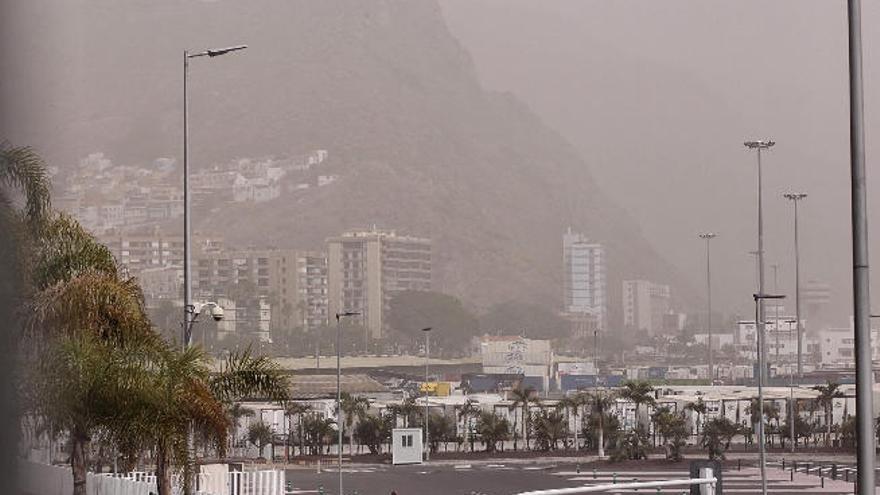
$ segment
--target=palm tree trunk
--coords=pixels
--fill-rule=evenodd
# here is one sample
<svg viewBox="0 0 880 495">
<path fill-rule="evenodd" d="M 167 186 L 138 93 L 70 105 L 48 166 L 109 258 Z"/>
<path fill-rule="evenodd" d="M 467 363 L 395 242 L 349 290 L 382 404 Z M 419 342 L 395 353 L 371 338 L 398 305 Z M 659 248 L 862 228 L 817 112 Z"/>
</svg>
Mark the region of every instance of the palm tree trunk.
<svg viewBox="0 0 880 495">
<path fill-rule="evenodd" d="M 516 413 L 516 410 L 514 410 L 514 422 L 513 433 L 514 431 L 513 438 L 513 445 L 514 451 L 517 451 L 518 449 L 517 441 L 518 437 L 518 425 Z"/>
<path fill-rule="evenodd" d="M 348 431 L 349 429 L 349 452 L 350 456 L 354 456 L 354 452 L 353 448 L 354 442 L 354 431 L 353 427 L 354 423 L 353 421 L 349 426 Z"/>
<path fill-rule="evenodd" d="M 86 484 L 87 480 L 88 452 L 89 438 L 84 432 L 74 432 L 72 436 L 72 444 L 71 465 L 73 477 L 73 495 L 87 495 L 87 490 Z"/>
<path fill-rule="evenodd" d="M 832 423 L 832 409 L 830 406 L 826 406 L 826 433 L 825 444 L 826 448 L 830 446 L 831 435 Z"/>
<path fill-rule="evenodd" d="M 598 445 L 598 454 L 599 458 L 605 458 L 604 443 L 604 420 L 603 413 L 600 413 L 599 424 L 598 437 L 597 441 Z"/>
<path fill-rule="evenodd" d="M 168 463 L 168 455 L 164 446 L 160 446 L 157 450 L 156 461 L 156 475 L 158 495 L 172 495 L 172 471 Z"/>
</svg>

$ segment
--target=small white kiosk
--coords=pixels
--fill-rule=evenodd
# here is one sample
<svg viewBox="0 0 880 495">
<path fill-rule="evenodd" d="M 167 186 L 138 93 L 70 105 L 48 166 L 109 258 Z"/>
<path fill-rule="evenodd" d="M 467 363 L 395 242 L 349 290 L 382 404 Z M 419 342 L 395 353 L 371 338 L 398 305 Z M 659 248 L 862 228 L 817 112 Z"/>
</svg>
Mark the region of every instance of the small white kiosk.
<svg viewBox="0 0 880 495">
<path fill-rule="evenodd" d="M 423 453 L 422 428 L 396 428 L 392 430 L 392 457 L 393 465 L 406 464 L 420 464 L 423 460 Z"/>
</svg>

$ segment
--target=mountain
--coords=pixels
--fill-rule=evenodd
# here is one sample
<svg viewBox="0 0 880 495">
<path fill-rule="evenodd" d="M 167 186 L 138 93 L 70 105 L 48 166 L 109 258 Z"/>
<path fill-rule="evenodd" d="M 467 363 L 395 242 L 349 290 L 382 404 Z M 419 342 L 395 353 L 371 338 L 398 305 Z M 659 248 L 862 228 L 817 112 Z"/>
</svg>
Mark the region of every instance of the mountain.
<svg viewBox="0 0 880 495">
<path fill-rule="evenodd" d="M 43 110 L 42 118 L 23 120 L 17 138 L 46 151 L 54 163 L 72 163 L 88 152 L 103 151 L 117 163 L 148 163 L 157 156 L 176 157 L 180 152 L 182 50 L 248 43 L 248 50 L 219 58 L 193 58 L 190 70 L 192 162 L 196 168 L 238 157 L 282 155 L 318 148 L 330 150 L 327 173 L 340 176 L 334 183 L 258 205 L 228 205 L 216 210 L 195 212 L 196 229 L 225 237 L 231 244 L 319 247 L 325 238 L 347 229 L 373 225 L 433 238 L 437 288 L 482 306 L 513 299 L 558 307 L 562 296 L 561 235 L 569 226 L 608 246 L 611 311 L 618 307 L 623 277 L 646 277 L 687 289 L 680 276 L 651 249 L 627 214 L 597 188 L 584 161 L 569 144 L 512 95 L 487 91 L 480 85 L 470 56 L 450 34 L 435 1 L 383 0 L 135 1 L 81 0 L 19 7 L 21 20 L 46 24 L 46 16 L 64 21 L 65 29 L 19 48 L 46 63 L 6 67 L 12 79 L 28 77 L 30 92 L 45 97 L 18 99 L 18 109 Z"/>
</svg>

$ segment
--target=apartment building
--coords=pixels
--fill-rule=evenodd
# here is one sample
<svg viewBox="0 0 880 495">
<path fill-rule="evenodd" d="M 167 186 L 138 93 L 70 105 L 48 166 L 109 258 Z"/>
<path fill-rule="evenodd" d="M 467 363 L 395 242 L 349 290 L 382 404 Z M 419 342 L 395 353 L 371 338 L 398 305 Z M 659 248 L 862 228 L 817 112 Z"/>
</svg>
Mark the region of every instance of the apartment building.
<svg viewBox="0 0 880 495">
<path fill-rule="evenodd" d="M 623 285 L 623 314 L 625 327 L 646 331 L 651 335 L 662 333 L 664 329 L 664 317 L 671 312 L 671 290 L 669 286 L 645 280 L 624 280 Z"/>
<path fill-rule="evenodd" d="M 194 255 L 193 268 L 193 292 L 196 298 L 216 299 L 220 298 L 241 299 L 249 294 L 238 294 L 238 290 L 251 288 L 257 292 L 251 295 L 267 297 L 273 304 L 273 326 L 284 328 L 301 327 L 308 329 L 327 324 L 327 272 L 326 257 L 323 253 L 286 249 L 241 249 L 204 251 Z"/>
<path fill-rule="evenodd" d="M 385 324 L 384 314 L 393 295 L 403 290 L 431 290 L 432 268 L 431 241 L 426 238 L 399 235 L 393 231 L 374 229 L 366 231 L 352 231 L 327 240 L 328 265 L 329 314 L 333 315 L 343 310 L 361 312 L 360 320 L 369 330 L 373 338 L 380 338 Z"/>
</svg>

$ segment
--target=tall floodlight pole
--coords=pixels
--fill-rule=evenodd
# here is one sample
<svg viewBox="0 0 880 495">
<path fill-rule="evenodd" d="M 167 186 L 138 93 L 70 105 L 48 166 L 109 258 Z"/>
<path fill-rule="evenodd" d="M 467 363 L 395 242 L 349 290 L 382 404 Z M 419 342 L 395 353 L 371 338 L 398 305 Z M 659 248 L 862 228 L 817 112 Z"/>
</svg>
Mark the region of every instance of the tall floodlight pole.
<svg viewBox="0 0 880 495">
<path fill-rule="evenodd" d="M 794 380 L 794 371 L 792 368 L 792 361 L 790 357 L 788 360 L 789 364 L 788 368 L 789 378 L 790 397 L 789 398 L 789 417 L 790 429 L 791 451 L 794 454 L 796 439 L 795 434 L 796 410 L 793 388 Z M 797 323 L 797 320 L 785 320 L 788 325 L 788 331 L 789 347 L 791 343 L 793 331 L 791 325 L 793 323 Z"/>
<path fill-rule="evenodd" d="M 713 354 L 712 329 L 712 325 L 711 321 L 712 311 L 711 278 L 710 245 L 710 241 L 718 235 L 714 233 L 708 232 L 699 234 L 699 238 L 706 240 L 706 273 L 707 295 L 707 331 L 708 337 L 707 341 L 708 365 L 708 369 L 710 380 L 710 385 L 714 385 L 715 381 Z"/>
<path fill-rule="evenodd" d="M 775 356 L 774 361 L 777 366 L 779 365 L 780 353 L 780 337 L 779 314 L 779 305 L 778 302 L 774 304 L 774 324 L 773 328 L 775 341 Z M 775 293 L 778 293 L 778 270 L 780 265 L 778 263 L 774 263 L 770 265 L 773 270 L 773 289 Z"/>
<path fill-rule="evenodd" d="M 185 350 L 192 344 L 192 331 L 196 313 L 192 298 L 191 255 L 191 200 L 189 186 L 189 151 L 188 92 L 189 59 L 206 56 L 210 58 L 245 49 L 247 45 L 240 45 L 225 48 L 213 49 L 192 53 L 184 49 L 183 58 L 183 182 L 184 206 L 184 312 L 182 344 Z M 185 493 L 192 493 L 191 463 L 194 459 L 194 449 L 192 425 L 190 425 L 187 438 L 188 454 L 188 468 L 185 473 L 184 480 Z"/>
<path fill-rule="evenodd" d="M 345 311 L 336 314 L 336 360 L 337 364 L 336 391 L 336 409 L 338 437 L 338 444 L 337 448 L 338 452 L 337 466 L 338 470 L 338 493 L 341 495 L 343 491 L 342 458 L 343 432 L 343 427 L 341 402 L 341 318 L 360 315 L 360 312 L 352 311 Z"/>
<path fill-rule="evenodd" d="M 850 127 L 853 273 L 854 297 L 854 324 L 856 357 L 857 447 L 857 488 L 860 495 L 875 494 L 875 457 L 873 416 L 873 382 L 870 310 L 866 185 L 865 168 L 864 109 L 862 63 L 861 0 L 848 0 L 848 12 Z"/>
<path fill-rule="evenodd" d="M 429 417 L 428 394 L 428 386 L 429 350 L 430 350 L 429 343 L 429 334 L 432 329 L 431 326 L 421 329 L 425 336 L 425 382 L 424 405 L 424 424 L 425 452 L 425 461 L 430 460 L 430 453 L 429 430 L 428 425 Z"/>
<path fill-rule="evenodd" d="M 759 416 L 758 427 L 759 455 L 762 495 L 767 495 L 766 458 L 765 431 L 764 422 L 764 400 L 763 396 L 764 374 L 759 372 L 757 381 L 758 387 Z M 765 335 L 761 332 L 757 332 L 757 357 L 759 368 L 764 369 L 766 365 L 766 353 L 764 352 L 765 342 Z M 766 299 L 783 299 L 785 295 L 758 294 L 754 294 L 756 324 L 758 321 L 762 301 Z"/>
<path fill-rule="evenodd" d="M 795 300 L 797 327 L 797 372 L 799 379 L 803 377 L 803 329 L 801 321 L 800 290 L 799 248 L 799 233 L 798 210 L 798 203 L 808 196 L 804 193 L 787 193 L 783 196 L 794 204 L 794 237 L 795 259 Z"/>
<path fill-rule="evenodd" d="M 247 48 L 246 44 L 231 47 L 216 49 L 211 49 L 194 53 L 185 50 L 183 60 L 183 168 L 184 218 L 184 284 L 185 288 L 183 342 L 184 349 L 191 345 L 194 310 L 192 299 L 191 254 L 191 200 L 189 186 L 189 150 L 188 83 L 189 61 L 192 58 L 207 56 L 211 58 Z"/>
<path fill-rule="evenodd" d="M 756 254 L 758 261 L 758 294 L 764 294 L 764 259 L 763 236 L 762 162 L 761 158 L 763 150 L 768 150 L 776 144 L 771 140 L 756 140 L 754 141 L 747 141 L 743 144 L 748 148 L 757 151 L 757 246 Z M 757 325 L 756 329 L 759 334 L 765 333 L 765 307 L 763 299 L 758 299 L 758 316 L 755 321 Z M 766 381 L 766 370 L 763 366 L 759 371 L 762 378 Z M 762 359 L 766 366 L 766 347 L 762 350 L 765 354 Z"/>
</svg>

